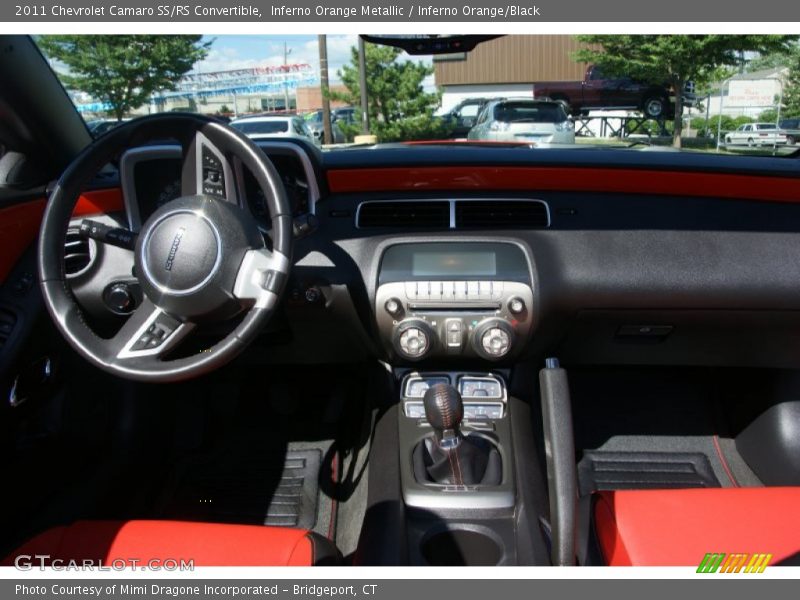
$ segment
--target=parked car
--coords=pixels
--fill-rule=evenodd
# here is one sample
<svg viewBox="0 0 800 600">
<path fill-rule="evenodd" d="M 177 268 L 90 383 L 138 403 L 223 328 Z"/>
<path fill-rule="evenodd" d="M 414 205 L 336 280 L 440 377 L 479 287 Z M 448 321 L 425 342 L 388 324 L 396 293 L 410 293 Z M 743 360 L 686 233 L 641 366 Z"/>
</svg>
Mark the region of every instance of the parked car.
<svg viewBox="0 0 800 600">
<path fill-rule="evenodd" d="M 231 121 L 230 126 L 240 131 L 249 137 L 255 139 L 270 137 L 293 137 L 310 140 L 317 145 L 321 145 L 319 138 L 312 133 L 301 117 L 288 115 L 290 116 L 265 116 L 245 117 Z"/>
<path fill-rule="evenodd" d="M 787 143 L 787 135 L 785 131 L 777 127 L 775 123 L 748 123 L 740 126 L 735 130 L 726 134 L 725 139 L 726 145 L 746 145 L 749 147 L 759 146 L 784 145 Z"/>
<path fill-rule="evenodd" d="M 323 118 L 323 110 L 318 110 L 308 114 L 304 117 L 305 123 L 312 134 L 320 144 L 323 142 L 324 135 Z M 332 142 L 337 144 L 346 142 L 344 134 L 338 124 L 332 110 L 331 117 L 331 129 L 333 138 Z"/>
<path fill-rule="evenodd" d="M 333 121 L 337 122 L 352 123 L 356 120 L 355 107 L 340 107 L 332 110 Z"/>
<path fill-rule="evenodd" d="M 481 110 L 490 99 L 488 98 L 476 97 L 463 100 L 450 110 L 442 115 L 441 118 L 451 125 L 452 129 L 450 135 L 451 138 L 462 138 L 466 137 L 470 130 L 475 124 L 477 117 Z"/>
<path fill-rule="evenodd" d="M 561 103 L 548 100 L 516 99 L 498 99 L 487 102 L 478 117 L 475 126 L 469 131 L 468 140 L 479 140 L 531 142 L 550 144 L 574 144 L 575 140 L 574 124 L 568 116 Z"/>
<path fill-rule="evenodd" d="M 674 90 L 666 83 L 661 85 L 638 81 L 629 77 L 607 77 L 599 67 L 592 65 L 587 68 L 583 81 L 538 82 L 534 84 L 533 94 L 537 98 L 548 98 L 563 103 L 568 114 L 583 114 L 592 109 L 627 109 L 641 111 L 644 116 L 651 118 L 672 118 L 674 114 Z M 692 105 L 696 100 L 693 83 L 689 82 L 682 92 L 685 105 Z"/>
<path fill-rule="evenodd" d="M 784 119 L 779 122 L 779 128 L 785 132 L 787 145 L 793 145 L 800 141 L 800 118 L 790 118 L 788 119 Z"/>
</svg>

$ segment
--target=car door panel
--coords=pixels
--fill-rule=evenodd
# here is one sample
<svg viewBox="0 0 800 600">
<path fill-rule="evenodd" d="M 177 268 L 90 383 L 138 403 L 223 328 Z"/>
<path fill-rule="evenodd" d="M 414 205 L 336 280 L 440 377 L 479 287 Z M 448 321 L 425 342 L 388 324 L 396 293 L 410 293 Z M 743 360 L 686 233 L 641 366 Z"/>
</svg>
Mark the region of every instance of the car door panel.
<svg viewBox="0 0 800 600">
<path fill-rule="evenodd" d="M 0 241 L 4 250 L 0 254 L 0 285 L 6 278 L 26 250 L 36 239 L 46 204 L 46 198 L 36 198 L 36 199 L 8 206 L 0 210 Z M 122 193 L 119 187 L 87 191 L 81 195 L 77 203 L 73 215 L 80 216 L 121 211 L 123 207 Z"/>
</svg>

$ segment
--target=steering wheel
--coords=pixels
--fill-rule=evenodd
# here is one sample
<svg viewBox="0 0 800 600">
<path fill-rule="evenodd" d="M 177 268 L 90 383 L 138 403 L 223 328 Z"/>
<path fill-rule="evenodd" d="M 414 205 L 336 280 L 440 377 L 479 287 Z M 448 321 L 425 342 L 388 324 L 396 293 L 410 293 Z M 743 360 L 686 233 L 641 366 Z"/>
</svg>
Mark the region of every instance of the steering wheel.
<svg viewBox="0 0 800 600">
<path fill-rule="evenodd" d="M 292 221 L 290 206 L 278 173 L 266 155 L 243 134 L 208 118 L 189 114 L 167 114 L 138 118 L 116 128 L 87 147 L 63 174 L 50 197 L 43 219 L 38 246 L 39 275 L 45 304 L 59 330 L 80 355 L 99 368 L 124 378 L 149 382 L 168 382 L 192 378 L 219 368 L 235 357 L 254 339 L 272 315 L 284 289 L 291 263 Z M 176 139 L 182 146 L 181 196 L 157 209 L 136 233 L 117 230 L 99 241 L 129 248 L 131 271 L 140 284 L 144 299 L 114 336 L 103 339 L 90 328 L 70 290 L 64 270 L 65 236 L 81 190 L 102 167 L 128 148 L 163 139 Z M 266 200 L 271 219 L 271 250 L 250 213 L 237 205 L 231 162 L 238 161 L 252 173 Z M 199 324 L 227 321 L 243 313 L 243 317 L 228 335 L 208 349 L 189 356 L 169 357 Z M 86 234 L 98 233 L 90 224 Z"/>
</svg>

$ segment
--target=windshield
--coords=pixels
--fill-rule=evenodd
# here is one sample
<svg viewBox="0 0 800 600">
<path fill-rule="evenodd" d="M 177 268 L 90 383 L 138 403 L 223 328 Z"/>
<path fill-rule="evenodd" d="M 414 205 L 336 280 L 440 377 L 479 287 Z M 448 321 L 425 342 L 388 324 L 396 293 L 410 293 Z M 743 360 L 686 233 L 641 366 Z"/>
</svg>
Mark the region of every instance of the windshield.
<svg viewBox="0 0 800 600">
<path fill-rule="evenodd" d="M 465 52 L 413 56 L 398 47 L 361 40 L 355 35 L 301 35 L 279 36 L 233 35 L 122 35 L 96 36 L 54 35 L 35 38 L 94 137 L 103 135 L 125 120 L 159 112 L 193 112 L 217 118 L 252 136 L 291 134 L 309 137 L 326 151 L 373 144 L 420 142 L 485 145 L 488 149 L 518 145 L 521 151 L 582 147 L 600 151 L 657 149 L 726 154 L 786 155 L 798 150 L 797 119 L 800 115 L 800 49 L 796 36 L 520 35 L 490 36 Z M 243 118 L 281 116 L 299 119 L 297 127 L 284 120 L 238 121 Z M 536 135 L 520 134 L 523 124 L 553 124 L 552 128 L 529 127 Z M 364 47 L 366 71 L 360 72 L 359 47 Z M 497 123 L 516 123 L 514 129 Z M 322 115 L 329 110 L 329 126 Z"/>
<path fill-rule="evenodd" d="M 230 123 L 231 127 L 237 129 L 243 133 L 248 134 L 265 134 L 286 133 L 288 130 L 288 121 L 246 121 L 240 122 L 234 121 Z"/>
<path fill-rule="evenodd" d="M 495 119 L 499 121 L 510 122 L 552 123 L 565 121 L 567 117 L 561 106 L 556 103 L 513 102 L 515 103 L 503 103 L 496 106 L 494 111 Z"/>
</svg>

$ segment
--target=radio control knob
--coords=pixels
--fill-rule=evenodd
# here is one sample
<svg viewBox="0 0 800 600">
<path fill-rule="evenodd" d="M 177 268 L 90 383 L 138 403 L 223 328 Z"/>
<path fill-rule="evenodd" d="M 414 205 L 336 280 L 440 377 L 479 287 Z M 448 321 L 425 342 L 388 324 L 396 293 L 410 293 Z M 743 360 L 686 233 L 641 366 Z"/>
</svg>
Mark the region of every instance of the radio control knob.
<svg viewBox="0 0 800 600">
<path fill-rule="evenodd" d="M 403 311 L 403 307 L 401 301 L 396 298 L 389 298 L 385 303 L 384 307 L 387 312 L 393 317 L 397 318 L 402 315 Z"/>
<path fill-rule="evenodd" d="M 514 334 L 512 329 L 506 321 L 498 318 L 491 318 L 483 321 L 476 327 L 473 336 L 473 348 L 477 354 L 483 358 L 490 360 L 499 360 L 508 354 L 512 347 Z"/>
<path fill-rule="evenodd" d="M 520 298 L 514 295 L 508 302 L 508 308 L 511 313 L 516 315 L 521 314 L 526 309 L 524 301 Z"/>
<path fill-rule="evenodd" d="M 429 324 L 421 319 L 409 319 L 400 323 L 396 329 L 394 339 L 394 345 L 397 352 L 403 357 L 410 360 L 418 360 L 422 358 L 431 350 L 435 340 L 435 332 Z"/>
</svg>

